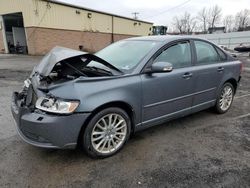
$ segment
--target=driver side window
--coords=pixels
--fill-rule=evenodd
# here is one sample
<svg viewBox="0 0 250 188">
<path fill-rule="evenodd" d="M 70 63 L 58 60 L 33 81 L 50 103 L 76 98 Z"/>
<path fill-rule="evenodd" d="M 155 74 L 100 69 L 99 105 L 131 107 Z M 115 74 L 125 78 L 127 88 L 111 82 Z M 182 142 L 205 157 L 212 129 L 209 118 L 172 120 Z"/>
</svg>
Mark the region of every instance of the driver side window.
<svg viewBox="0 0 250 188">
<path fill-rule="evenodd" d="M 175 44 L 168 48 L 164 51 L 156 58 L 154 62 L 168 62 L 172 64 L 174 69 L 179 68 L 181 68 L 191 66 L 191 52 L 190 43 L 188 42 L 183 42 Z"/>
</svg>

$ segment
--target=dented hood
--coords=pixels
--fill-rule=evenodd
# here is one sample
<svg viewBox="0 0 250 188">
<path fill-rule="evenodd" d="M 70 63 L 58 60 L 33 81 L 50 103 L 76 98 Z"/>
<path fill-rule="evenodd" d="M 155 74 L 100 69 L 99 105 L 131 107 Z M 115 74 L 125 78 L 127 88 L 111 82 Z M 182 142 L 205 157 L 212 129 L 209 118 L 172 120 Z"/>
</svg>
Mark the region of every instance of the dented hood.
<svg viewBox="0 0 250 188">
<path fill-rule="evenodd" d="M 41 61 L 35 68 L 33 72 L 40 73 L 38 74 L 45 77 L 49 75 L 53 69 L 55 65 L 63 60 L 66 60 L 70 58 L 75 57 L 81 56 L 84 57 L 89 58 L 92 60 L 98 61 L 100 63 L 120 73 L 123 73 L 120 70 L 104 60 L 92 54 L 90 54 L 86 52 L 79 51 L 67 48 L 61 47 L 54 47 L 49 53 L 45 55 L 45 56 Z"/>
<path fill-rule="evenodd" d="M 42 76 L 48 76 L 56 64 L 61 61 L 64 60 L 68 59 L 72 57 L 80 56 L 88 53 L 84 52 L 83 52 L 75 50 L 62 47 L 54 47 L 50 52 L 46 54 L 39 64 L 35 67 L 35 72 L 37 72 Z"/>
</svg>

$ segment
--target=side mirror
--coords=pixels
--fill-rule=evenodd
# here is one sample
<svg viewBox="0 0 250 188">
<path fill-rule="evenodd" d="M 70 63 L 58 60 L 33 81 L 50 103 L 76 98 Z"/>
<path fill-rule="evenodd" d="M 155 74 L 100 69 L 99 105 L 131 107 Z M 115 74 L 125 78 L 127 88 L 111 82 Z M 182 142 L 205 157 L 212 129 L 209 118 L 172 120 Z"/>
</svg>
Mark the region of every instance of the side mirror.
<svg viewBox="0 0 250 188">
<path fill-rule="evenodd" d="M 151 68 L 152 69 L 146 72 L 153 73 L 158 73 L 171 72 L 173 69 L 173 65 L 171 63 L 167 62 L 156 62 L 152 64 Z"/>
</svg>

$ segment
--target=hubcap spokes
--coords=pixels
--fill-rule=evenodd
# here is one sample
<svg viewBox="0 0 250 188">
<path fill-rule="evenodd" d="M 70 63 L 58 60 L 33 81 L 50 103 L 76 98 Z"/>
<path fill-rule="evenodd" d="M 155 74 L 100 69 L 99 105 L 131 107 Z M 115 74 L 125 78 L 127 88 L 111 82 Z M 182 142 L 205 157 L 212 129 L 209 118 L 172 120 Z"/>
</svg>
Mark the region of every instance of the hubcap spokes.
<svg viewBox="0 0 250 188">
<path fill-rule="evenodd" d="M 92 132 L 91 137 L 91 142 L 96 151 L 100 152 L 101 153 L 110 153 L 116 150 L 122 145 L 125 140 L 127 132 L 127 125 L 125 120 L 121 115 L 114 113 L 105 116 L 100 119 L 95 125 Z"/>
<path fill-rule="evenodd" d="M 230 106 L 232 102 L 233 96 L 233 91 L 231 87 L 228 86 L 224 87 L 224 88 L 221 95 L 219 103 L 220 107 L 223 111 L 226 111 Z"/>
</svg>

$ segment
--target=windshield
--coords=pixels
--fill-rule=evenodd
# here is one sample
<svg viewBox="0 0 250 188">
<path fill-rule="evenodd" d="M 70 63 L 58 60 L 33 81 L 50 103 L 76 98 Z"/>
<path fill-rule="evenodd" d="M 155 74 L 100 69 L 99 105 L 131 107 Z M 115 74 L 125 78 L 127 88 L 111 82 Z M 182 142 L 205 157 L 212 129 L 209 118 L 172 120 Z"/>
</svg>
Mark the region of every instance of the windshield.
<svg viewBox="0 0 250 188">
<path fill-rule="evenodd" d="M 103 59 L 109 63 L 123 72 L 128 72 L 132 71 L 147 54 L 148 53 L 159 43 L 155 41 L 142 41 L 128 40 L 126 41 L 120 41 L 113 44 L 103 49 L 95 54 L 97 56 Z M 92 62 L 87 65 L 89 66 L 96 66 L 100 67 L 101 65 L 96 62 Z"/>
</svg>

